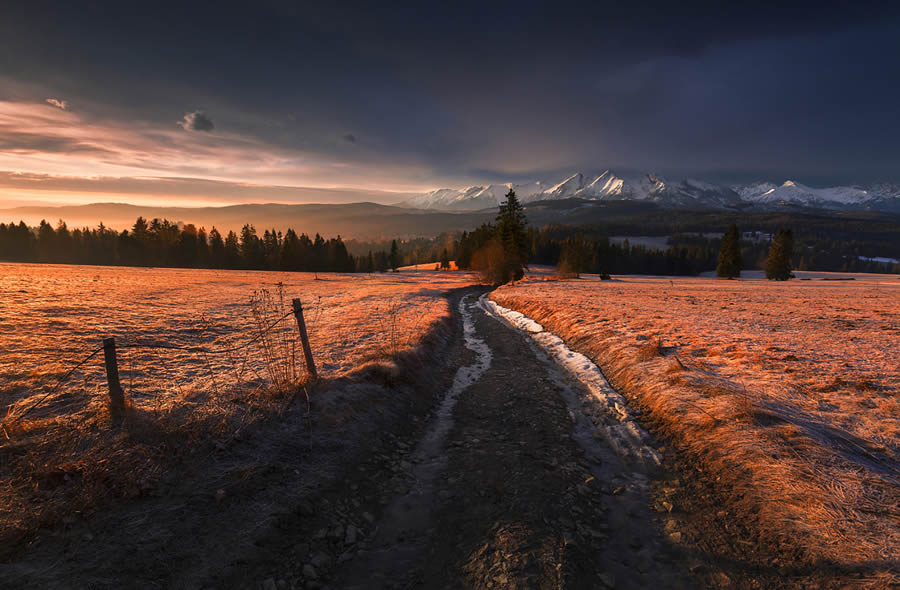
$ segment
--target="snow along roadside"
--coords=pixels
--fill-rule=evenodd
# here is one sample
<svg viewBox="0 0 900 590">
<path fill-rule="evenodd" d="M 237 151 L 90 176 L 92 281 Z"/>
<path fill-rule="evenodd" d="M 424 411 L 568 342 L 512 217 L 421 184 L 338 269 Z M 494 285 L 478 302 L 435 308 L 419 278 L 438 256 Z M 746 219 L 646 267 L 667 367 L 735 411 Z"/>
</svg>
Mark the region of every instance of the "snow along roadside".
<svg viewBox="0 0 900 590">
<path fill-rule="evenodd" d="M 486 293 L 479 298 L 478 305 L 489 315 L 529 334 L 533 341 L 556 363 L 574 378 L 585 386 L 591 395 L 591 400 L 584 407 L 597 429 L 595 435 L 605 438 L 611 447 L 622 460 L 650 468 L 658 467 L 661 463 L 659 454 L 649 446 L 650 435 L 638 425 L 624 398 L 608 382 L 597 365 L 589 358 L 568 348 L 564 341 L 553 333 L 544 330 L 542 325 L 521 313 L 502 306 L 491 300 Z"/>
</svg>

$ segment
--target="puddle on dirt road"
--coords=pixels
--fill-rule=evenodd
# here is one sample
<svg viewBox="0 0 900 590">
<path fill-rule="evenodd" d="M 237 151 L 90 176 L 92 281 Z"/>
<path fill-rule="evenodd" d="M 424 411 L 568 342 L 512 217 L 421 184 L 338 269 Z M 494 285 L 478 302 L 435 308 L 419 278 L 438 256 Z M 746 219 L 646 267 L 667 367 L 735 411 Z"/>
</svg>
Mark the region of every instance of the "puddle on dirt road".
<svg viewBox="0 0 900 590">
<path fill-rule="evenodd" d="M 475 356 L 474 364 L 458 368 L 451 386 L 445 395 L 430 426 L 412 454 L 410 470 L 415 483 L 408 493 L 394 498 L 386 508 L 367 551 L 361 552 L 353 571 L 349 575 L 348 587 L 372 588 L 381 584 L 381 580 L 373 580 L 371 572 L 380 572 L 386 582 L 399 579 L 408 573 L 427 539 L 431 521 L 430 516 L 437 499 L 436 480 L 447 464 L 448 458 L 445 450 L 447 437 L 453 425 L 453 410 L 461 393 L 480 379 L 491 366 L 492 352 L 488 345 L 477 336 L 471 308 L 475 305 L 467 294 L 460 300 L 458 309 L 463 322 L 464 344 Z"/>
</svg>

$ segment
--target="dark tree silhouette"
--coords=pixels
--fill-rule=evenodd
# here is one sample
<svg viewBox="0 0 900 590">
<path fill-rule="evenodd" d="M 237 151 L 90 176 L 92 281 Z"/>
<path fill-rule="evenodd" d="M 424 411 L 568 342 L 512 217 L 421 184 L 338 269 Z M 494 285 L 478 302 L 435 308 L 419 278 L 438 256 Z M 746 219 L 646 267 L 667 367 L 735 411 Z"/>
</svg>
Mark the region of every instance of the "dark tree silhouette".
<svg viewBox="0 0 900 590">
<path fill-rule="evenodd" d="M 277 270 L 315 272 L 355 272 L 359 270 L 385 270 L 388 266 L 388 253 L 381 251 L 357 260 L 349 251 L 341 237 L 326 239 L 317 234 L 314 242 L 305 233 L 299 236 L 291 228 L 283 235 L 275 229 L 265 231 L 261 239 L 252 224 L 246 224 L 239 235 L 230 230 L 224 239 L 215 227 L 208 232 L 191 224 L 180 226 L 167 220 L 154 219 L 149 222 L 141 216 L 130 229 L 118 233 L 100 224 L 97 228 L 70 229 L 61 220 L 55 230 L 46 220 L 33 229 L 23 223 L 17 225 L 0 223 L 0 259 L 19 262 L 41 262 L 108 265 Z"/>
<path fill-rule="evenodd" d="M 528 262 L 528 250 L 527 221 L 522 204 L 518 200 L 514 190 L 511 187 L 505 197 L 505 201 L 500 204 L 496 221 L 497 225 L 496 234 L 500 241 L 505 258 L 506 275 L 504 282 L 521 279 Z"/>
<path fill-rule="evenodd" d="M 401 259 L 397 242 L 396 240 L 392 240 L 390 252 L 389 256 L 389 260 L 390 268 L 396 271 L 401 264 Z"/>
<path fill-rule="evenodd" d="M 518 200 L 513 189 L 509 190 L 504 201 L 500 204 L 495 224 L 484 224 L 472 232 L 463 233 L 459 241 L 456 260 L 458 267 L 464 269 L 473 268 L 481 272 L 486 281 L 496 284 L 500 284 L 515 280 L 521 279 L 528 262 L 530 253 L 527 221 L 522 205 Z"/>
<path fill-rule="evenodd" d="M 792 278 L 792 266 L 793 234 L 792 230 L 779 229 L 776 233 L 766 261 L 765 271 L 767 279 L 784 281 Z"/>
<path fill-rule="evenodd" d="M 723 278 L 739 278 L 741 270 L 743 265 L 739 242 L 739 232 L 736 224 L 731 224 L 728 228 L 723 238 L 716 271 L 717 276 Z"/>
<path fill-rule="evenodd" d="M 561 245 L 561 250 L 557 267 L 557 273 L 562 277 L 571 277 L 578 278 L 582 272 L 587 272 L 590 267 L 591 250 L 588 243 L 584 240 L 582 236 L 576 236 L 566 240 Z"/>
</svg>

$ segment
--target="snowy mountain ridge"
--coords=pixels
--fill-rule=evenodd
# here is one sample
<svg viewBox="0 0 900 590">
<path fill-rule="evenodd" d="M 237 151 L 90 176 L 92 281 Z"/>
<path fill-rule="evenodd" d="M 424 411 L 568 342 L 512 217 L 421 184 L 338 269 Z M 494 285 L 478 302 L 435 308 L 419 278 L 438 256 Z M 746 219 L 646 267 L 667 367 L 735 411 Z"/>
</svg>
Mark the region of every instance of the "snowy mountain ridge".
<svg viewBox="0 0 900 590">
<path fill-rule="evenodd" d="M 457 189 L 443 188 L 414 197 L 407 204 L 414 207 L 427 209 L 468 211 L 496 207 L 512 187 L 523 203 L 576 198 L 595 201 L 612 200 L 635 200 L 652 202 L 665 207 L 730 208 L 796 206 L 832 209 L 870 209 L 900 212 L 900 185 L 880 184 L 867 187 L 843 186 L 815 188 L 789 180 L 780 185 L 769 182 L 729 186 L 691 179 L 668 181 L 652 174 L 631 178 L 623 178 L 608 170 L 599 175 L 574 174 L 555 184 L 545 183 L 540 181 L 524 184 L 503 183 Z"/>
</svg>

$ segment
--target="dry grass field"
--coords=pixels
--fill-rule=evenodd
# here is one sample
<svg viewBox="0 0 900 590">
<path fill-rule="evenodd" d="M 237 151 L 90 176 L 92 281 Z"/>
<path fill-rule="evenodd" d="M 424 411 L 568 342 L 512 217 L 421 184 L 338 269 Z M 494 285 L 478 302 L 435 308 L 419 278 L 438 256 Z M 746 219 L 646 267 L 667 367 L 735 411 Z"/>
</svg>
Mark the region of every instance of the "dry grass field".
<svg viewBox="0 0 900 590">
<path fill-rule="evenodd" d="M 790 551 L 806 563 L 829 563 L 862 571 L 882 583 L 897 582 L 900 545 L 900 281 L 896 276 L 856 275 L 852 281 L 824 280 L 825 274 L 812 279 L 777 283 L 760 280 L 727 281 L 702 278 L 626 278 L 605 282 L 593 277 L 557 281 L 538 276 L 497 290 L 491 295 L 499 304 L 520 311 L 562 337 L 572 347 L 593 358 L 616 388 L 649 416 L 649 422 L 720 489 L 730 511 L 759 536 L 755 541 Z"/>
<path fill-rule="evenodd" d="M 292 273 L 0 264 L 0 515 L 0 541 L 14 541 L 44 525 L 80 515 L 103 496 L 133 497 L 151 491 L 172 457 L 184 455 L 196 444 L 231 440 L 251 424 L 281 412 L 305 388 L 297 388 L 305 373 L 294 317 L 289 315 L 291 298 L 301 298 L 319 375 L 327 382 L 373 369 L 396 371 L 395 359 L 417 348 L 425 337 L 451 315 L 445 292 L 472 283 L 471 274 L 426 272 L 367 275 L 322 274 L 319 281 L 309 274 Z M 129 405 L 124 429 L 110 429 L 103 356 L 100 352 L 64 380 L 69 370 L 99 347 L 104 336 L 116 336 L 120 376 Z"/>
</svg>

